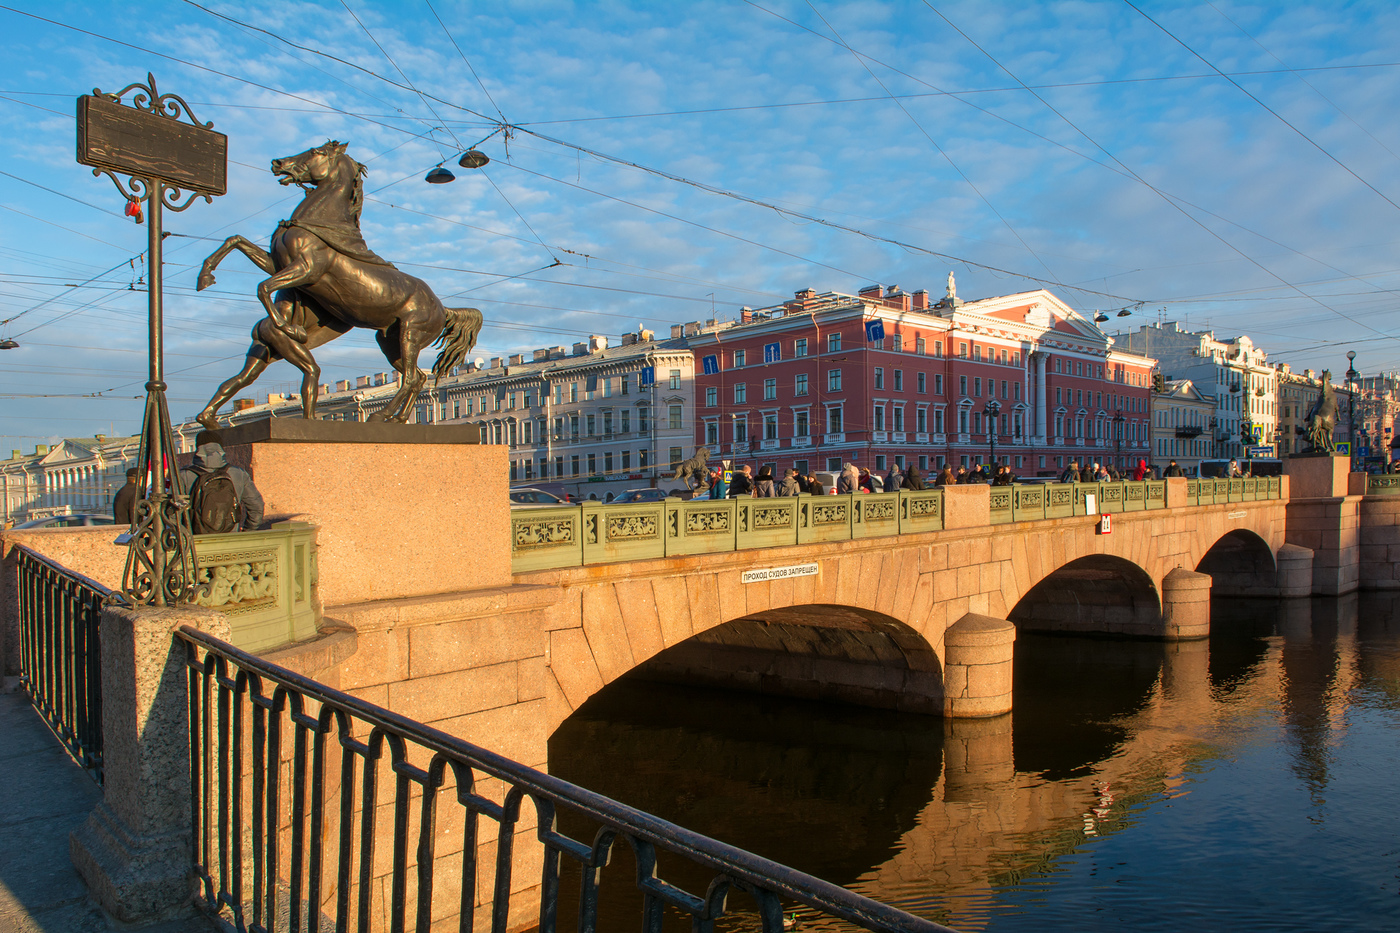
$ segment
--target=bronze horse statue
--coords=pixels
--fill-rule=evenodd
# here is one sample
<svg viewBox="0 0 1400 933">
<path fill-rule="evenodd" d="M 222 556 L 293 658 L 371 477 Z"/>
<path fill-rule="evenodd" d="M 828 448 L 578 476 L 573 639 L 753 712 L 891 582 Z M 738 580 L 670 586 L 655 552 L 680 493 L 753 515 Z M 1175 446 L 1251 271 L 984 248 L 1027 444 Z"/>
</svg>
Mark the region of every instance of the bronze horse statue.
<svg viewBox="0 0 1400 933">
<path fill-rule="evenodd" d="M 1325 369 L 1321 375 L 1321 391 L 1306 419 L 1304 429 L 1310 446 L 1309 451 L 1315 453 L 1333 453 L 1336 449 L 1334 435 L 1339 409 L 1335 391 L 1331 382 L 1331 372 Z"/>
<path fill-rule="evenodd" d="M 310 351 L 356 327 L 370 328 L 390 364 L 401 374 L 399 390 L 385 408 L 369 416 L 371 421 L 404 422 L 427 377 L 418 367 L 418 356 L 426 346 L 442 346 L 432 370 L 436 380 L 463 361 L 475 343 L 482 324 L 481 312 L 472 308 L 445 308 L 425 282 L 402 272 L 369 250 L 359 230 L 365 167 L 346 154 L 346 144 L 331 140 L 323 145 L 270 163 L 282 185 L 297 184 L 308 191 L 289 219 L 280 222 L 266 252 L 242 235 L 231 236 L 204 261 L 197 283 L 199 291 L 215 283 L 214 270 L 230 252 L 237 249 L 270 276 L 259 284 L 256 293 L 268 316 L 255 325 L 243 370 L 223 383 L 196 420 L 209 428 L 217 427 L 217 410 L 243 388 L 255 381 L 271 362 L 285 359 L 302 371 L 303 417 L 314 420 L 320 371 Z"/>
</svg>

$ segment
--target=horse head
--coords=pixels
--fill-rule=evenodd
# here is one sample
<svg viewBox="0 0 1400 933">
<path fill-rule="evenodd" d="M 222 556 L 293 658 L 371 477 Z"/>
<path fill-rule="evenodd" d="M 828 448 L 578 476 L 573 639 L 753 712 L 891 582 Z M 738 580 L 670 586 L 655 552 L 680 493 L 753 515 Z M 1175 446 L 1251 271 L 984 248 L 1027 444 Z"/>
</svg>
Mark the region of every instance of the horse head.
<svg viewBox="0 0 1400 933">
<path fill-rule="evenodd" d="M 296 185 L 318 187 L 327 182 L 346 188 L 351 212 L 358 222 L 363 202 L 362 176 L 367 173 L 367 168 L 346 153 L 347 143 L 329 139 L 325 144 L 295 155 L 272 160 L 269 168 L 282 185 Z"/>
</svg>

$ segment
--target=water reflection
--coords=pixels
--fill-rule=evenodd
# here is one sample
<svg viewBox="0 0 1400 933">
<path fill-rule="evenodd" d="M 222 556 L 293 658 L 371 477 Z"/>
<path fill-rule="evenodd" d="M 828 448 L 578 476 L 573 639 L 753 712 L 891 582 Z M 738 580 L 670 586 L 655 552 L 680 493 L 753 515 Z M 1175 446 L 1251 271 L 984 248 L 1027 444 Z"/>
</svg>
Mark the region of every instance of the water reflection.
<svg viewBox="0 0 1400 933">
<path fill-rule="evenodd" d="M 989 721 L 947 723 L 918 716 L 638 682 L 620 682 L 583 707 L 550 740 L 552 772 L 658 815 L 963 930 L 1178 928 L 1186 918 L 1209 929 L 1393 928 L 1400 822 L 1389 803 L 1377 807 L 1376 790 L 1394 785 L 1400 727 L 1400 595 L 1365 594 L 1340 599 L 1216 601 L 1210 641 L 1178 644 L 1022 635 L 1017 645 L 1014 714 Z M 629 856 L 604 875 L 605 930 L 636 924 Z M 661 875 L 701 893 L 707 878 L 663 863 Z M 564 822 L 575 838 L 591 839 L 591 828 Z M 1264 879 L 1274 894 L 1256 896 Z"/>
</svg>

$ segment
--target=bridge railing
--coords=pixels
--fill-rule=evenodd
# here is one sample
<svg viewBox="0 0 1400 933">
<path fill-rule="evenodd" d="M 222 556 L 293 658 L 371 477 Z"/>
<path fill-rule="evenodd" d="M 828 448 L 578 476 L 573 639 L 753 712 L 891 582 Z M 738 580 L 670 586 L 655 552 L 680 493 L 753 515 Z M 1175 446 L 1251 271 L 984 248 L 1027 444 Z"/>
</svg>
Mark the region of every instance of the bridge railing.
<svg viewBox="0 0 1400 933">
<path fill-rule="evenodd" d="M 101 661 L 100 623 L 103 601 L 112 593 L 109 589 L 22 546 L 16 546 L 21 682 L 33 705 L 72 754 L 100 785 L 103 779 Z"/>
<path fill-rule="evenodd" d="M 943 530 L 944 490 L 931 489 L 893 493 L 702 500 L 669 499 L 645 503 L 605 503 L 590 501 L 571 507 L 514 509 L 511 515 L 512 567 L 517 572 L 768 547 L 797 545 Z M 1166 480 L 1134 482 L 1022 484 L 989 488 L 989 520 L 992 525 L 1089 515 L 1089 496 L 1094 497 L 1094 513 L 1130 512 L 1166 508 Z M 1207 505 L 1280 497 L 1281 481 L 1276 477 L 1241 480 L 1187 480 L 1187 504 Z"/>
<path fill-rule="evenodd" d="M 1385 496 L 1400 495 L 1400 474 L 1367 474 L 1365 495 L 1372 496 Z"/>
<path fill-rule="evenodd" d="M 376 930 L 445 929 L 454 915 L 461 929 L 472 929 L 477 904 L 491 902 L 490 930 L 500 933 L 525 910 L 510 908 L 513 891 L 539 891 L 538 930 L 598 929 L 599 888 L 613 850 L 625 845 L 633 855 L 612 872 L 617 884 L 630 874 L 641 896 L 641 929 L 660 931 L 664 912 L 675 910 L 689 917 L 692 930 L 713 932 L 717 919 L 742 911 L 742 928 L 781 933 L 793 904 L 819 927 L 838 919 L 875 932 L 952 933 L 943 927 L 611 800 L 247 654 L 188 625 L 175 632 L 188 671 L 191 811 L 195 876 L 204 908 L 231 912 L 239 929 L 272 929 L 275 921 L 296 929 Z M 710 879 L 705 890 L 689 891 L 660 877 L 659 856 L 673 878 L 676 863 L 688 863 Z M 560 878 L 566 860 L 577 867 L 581 887 L 576 922 L 560 902 Z M 531 832 L 543 849 L 543 860 L 515 858 L 520 832 Z M 559 816 L 597 828 L 590 839 L 576 839 L 559 829 Z M 743 897 L 731 911 L 730 894 Z"/>
</svg>

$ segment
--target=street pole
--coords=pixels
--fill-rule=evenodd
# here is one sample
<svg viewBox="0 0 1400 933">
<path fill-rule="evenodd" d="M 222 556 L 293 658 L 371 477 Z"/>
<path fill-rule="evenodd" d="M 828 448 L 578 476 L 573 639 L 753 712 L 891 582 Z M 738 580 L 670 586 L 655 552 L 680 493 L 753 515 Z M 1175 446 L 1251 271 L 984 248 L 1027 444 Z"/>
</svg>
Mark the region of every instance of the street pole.
<svg viewBox="0 0 1400 933">
<path fill-rule="evenodd" d="M 1357 460 L 1356 453 L 1355 406 L 1355 384 L 1358 374 L 1354 367 L 1355 351 L 1347 351 L 1347 357 L 1350 364 L 1346 374 L 1348 390 L 1348 434 L 1350 465 L 1350 470 L 1355 473 Z"/>
</svg>

